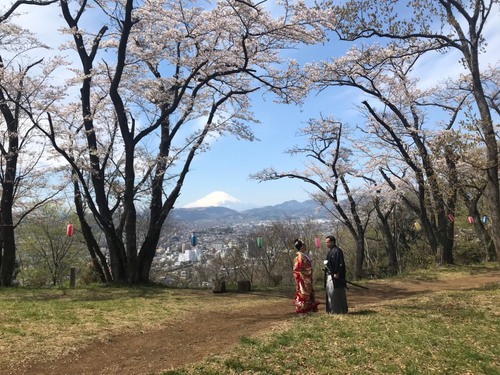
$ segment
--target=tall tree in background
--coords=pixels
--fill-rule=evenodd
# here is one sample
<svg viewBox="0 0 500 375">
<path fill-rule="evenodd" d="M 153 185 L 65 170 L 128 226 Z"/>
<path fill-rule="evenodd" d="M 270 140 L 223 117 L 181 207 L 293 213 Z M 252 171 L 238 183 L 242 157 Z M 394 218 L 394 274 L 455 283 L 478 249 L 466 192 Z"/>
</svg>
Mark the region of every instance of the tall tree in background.
<svg viewBox="0 0 500 375">
<path fill-rule="evenodd" d="M 16 250 L 15 229 L 24 217 L 56 193 L 43 189 L 46 183 L 44 179 L 45 171 L 40 170 L 40 159 L 43 152 L 43 141 L 37 136 L 35 124 L 38 116 L 50 102 L 45 91 L 44 76 L 49 75 L 55 65 L 44 64 L 42 60 L 32 60 L 26 59 L 25 53 L 31 49 L 44 47 L 29 32 L 9 22 L 9 18 L 18 7 L 24 4 L 47 5 L 55 1 L 17 1 L 9 8 L 0 10 L 0 39 L 1 43 L 0 62 L 0 184 L 1 188 L 0 209 L 0 286 L 11 286 L 16 260 Z M 44 72 L 40 74 L 40 67 L 45 68 Z M 45 198 L 40 198 L 43 193 L 47 194 Z"/>
<path fill-rule="evenodd" d="M 365 234 L 371 212 L 369 208 L 365 211 L 366 205 L 362 198 L 363 194 L 359 193 L 359 188 L 354 181 L 359 178 L 360 173 L 354 162 L 353 149 L 342 145 L 343 141 L 347 142 L 342 132 L 342 124 L 331 117 L 318 120 L 311 120 L 308 125 L 303 131 L 307 138 L 307 144 L 289 149 L 289 154 L 302 154 L 312 158 L 312 162 L 303 170 L 297 170 L 286 172 L 277 171 L 273 168 L 269 168 L 253 175 L 256 180 L 267 181 L 285 178 L 299 179 L 317 188 L 319 193 L 313 195 L 315 199 L 331 212 L 334 218 L 338 220 L 348 229 L 356 244 L 355 277 L 359 279 L 363 277 L 363 266 L 365 254 Z"/>
<path fill-rule="evenodd" d="M 191 2 L 146 1 L 135 7 L 133 1 L 98 1 L 98 8 L 90 8 L 86 2 L 76 4 L 61 0 L 60 5 L 82 66 L 74 82 L 80 82 L 81 102 L 53 109 L 49 113 L 49 126 L 46 131 L 54 146 L 69 162 L 77 178 L 76 195 L 80 194 L 105 235 L 113 280 L 133 283 L 148 282 L 150 269 L 163 225 L 178 197 L 195 155 L 207 149 L 208 139 L 230 133 L 241 139 L 254 140 L 250 125 L 253 120 L 248 95 L 258 90 L 272 91 L 286 101 L 294 101 L 302 92 L 294 82 L 296 69 L 293 64 L 283 71 L 277 69 L 282 63 L 278 51 L 298 43 L 313 43 L 321 39 L 322 31 L 306 26 L 314 14 L 308 13 L 302 18 L 290 7 L 285 16 L 274 19 L 261 6 L 234 0 L 217 2 L 210 10 L 207 3 L 199 7 Z M 149 223 L 144 241 L 137 239 L 137 209 L 149 209 Z M 95 33 L 91 33 L 93 26 L 106 15 L 110 16 Z M 84 213 L 79 213 L 82 228 L 86 220 Z M 84 23 L 87 16 L 92 25 Z"/>
<path fill-rule="evenodd" d="M 493 16 L 498 15 L 499 5 L 497 0 L 484 1 L 426 0 L 405 4 L 388 0 L 362 1 L 352 0 L 340 5 L 327 0 L 320 5 L 335 12 L 337 23 L 333 29 L 342 40 L 350 41 L 380 39 L 400 46 L 408 55 L 421 53 L 426 54 L 437 52 L 445 53 L 452 51 L 458 52 L 464 68 L 468 75 L 461 83 L 472 93 L 478 117 L 478 130 L 484 142 L 487 163 L 485 172 L 487 181 L 485 193 L 492 221 L 500 223 L 500 191 L 498 165 L 499 160 L 497 138 L 491 110 L 498 111 L 498 97 L 487 95 L 488 91 L 485 85 L 485 68 L 480 65 L 480 55 L 485 47 L 485 32 L 488 22 L 495 23 Z M 491 232 L 497 255 L 500 254 L 500 225 L 494 225 Z"/>
<path fill-rule="evenodd" d="M 460 132 L 449 132 L 441 134 L 434 142 L 436 154 L 442 153 L 441 160 L 447 160 L 457 167 L 453 169 L 447 168 L 442 168 L 442 178 L 450 181 L 450 185 L 456 186 L 458 196 L 465 206 L 465 210 L 464 214 L 472 218 L 472 225 L 477 236 L 480 239 L 486 250 L 484 259 L 491 261 L 497 260 L 495 248 L 490 234 L 491 224 L 488 209 L 488 205 L 484 197 L 484 193 L 487 183 L 487 179 L 484 171 L 487 165 L 483 144 L 482 140 L 475 129 L 478 125 L 469 121 L 466 126 L 471 130 L 463 129 L 465 130 Z M 469 116 L 471 120 L 475 116 Z"/>
<path fill-rule="evenodd" d="M 384 48 L 374 46 L 363 49 L 353 48 L 343 57 L 319 64 L 312 64 L 305 69 L 315 80 L 320 89 L 335 86 L 354 88 L 369 97 L 362 102 L 367 120 L 366 131 L 370 136 L 365 146 L 374 170 L 380 170 L 387 184 L 402 195 L 405 202 L 419 217 L 424 231 L 438 263 L 453 263 L 453 221 L 449 221 L 449 215 L 454 213 L 456 202 L 456 183 L 443 186 L 448 180 L 441 180 L 436 165 L 435 157 L 429 147 L 436 131 L 449 131 L 455 124 L 456 114 L 462 107 L 447 108 L 451 113 L 449 122 L 441 126 L 436 122 L 428 125 L 426 108 L 437 105 L 431 101 L 432 90 L 425 91 L 418 89 L 416 80 L 411 78 L 412 69 L 418 60 L 419 54 L 407 56 L 408 51 L 392 46 Z M 411 197 L 398 191 L 399 185 L 404 185 L 406 191 L 414 191 Z M 447 168 L 453 168 L 451 164 L 446 163 Z"/>
</svg>

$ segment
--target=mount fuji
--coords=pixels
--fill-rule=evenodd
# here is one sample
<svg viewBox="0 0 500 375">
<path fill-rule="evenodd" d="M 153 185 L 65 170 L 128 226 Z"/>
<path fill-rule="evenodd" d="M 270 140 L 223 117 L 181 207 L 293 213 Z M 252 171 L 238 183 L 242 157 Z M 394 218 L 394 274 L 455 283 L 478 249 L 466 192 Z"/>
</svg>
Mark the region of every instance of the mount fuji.
<svg viewBox="0 0 500 375">
<path fill-rule="evenodd" d="M 215 191 L 195 201 L 183 206 L 183 208 L 196 208 L 219 207 L 223 207 L 232 209 L 237 211 L 241 211 L 254 207 L 222 191 Z"/>
<path fill-rule="evenodd" d="M 330 217 L 329 212 L 319 207 L 317 202 L 310 200 L 300 202 L 293 200 L 272 206 L 267 206 L 258 208 L 254 207 L 249 208 L 250 205 L 243 202 L 222 191 L 215 191 L 200 199 L 186 205 L 181 208 L 177 208 L 172 211 L 172 218 L 180 222 L 189 223 L 198 227 L 209 227 L 217 223 L 217 225 L 233 225 L 237 223 L 242 223 L 259 222 L 273 220 L 290 220 L 290 218 L 314 218 L 324 220 Z"/>
</svg>

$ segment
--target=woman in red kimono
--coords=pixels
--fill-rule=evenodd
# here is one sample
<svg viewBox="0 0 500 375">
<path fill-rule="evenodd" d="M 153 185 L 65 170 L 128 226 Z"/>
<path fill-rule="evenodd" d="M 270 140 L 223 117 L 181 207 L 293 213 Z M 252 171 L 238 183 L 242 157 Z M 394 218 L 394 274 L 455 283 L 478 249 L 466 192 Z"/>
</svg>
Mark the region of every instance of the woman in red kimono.
<svg viewBox="0 0 500 375">
<path fill-rule="evenodd" d="M 296 238 L 294 246 L 298 251 L 294 260 L 293 271 L 296 282 L 296 291 L 294 299 L 294 304 L 296 307 L 296 313 L 317 312 L 319 303 L 316 301 L 313 288 L 313 271 L 312 262 L 307 253 L 308 253 L 306 246 L 301 240 L 297 239 Z"/>
</svg>

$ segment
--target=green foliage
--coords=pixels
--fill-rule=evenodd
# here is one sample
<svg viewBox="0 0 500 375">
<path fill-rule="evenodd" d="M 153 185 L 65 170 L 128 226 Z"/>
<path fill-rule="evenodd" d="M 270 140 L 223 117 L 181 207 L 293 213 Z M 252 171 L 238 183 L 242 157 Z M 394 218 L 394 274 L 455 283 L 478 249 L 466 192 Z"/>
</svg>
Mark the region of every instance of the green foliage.
<svg viewBox="0 0 500 375">
<path fill-rule="evenodd" d="M 87 286 L 93 284 L 100 283 L 100 279 L 98 274 L 96 270 L 91 261 L 81 270 L 81 271 L 79 280 L 82 284 Z"/>
<path fill-rule="evenodd" d="M 50 285 L 62 285 L 68 282 L 71 267 L 84 270 L 88 255 L 77 230 L 73 237 L 68 237 L 66 231 L 67 224 L 75 220 L 66 212 L 54 205 L 47 205 L 24 221 L 18 232 L 18 262 L 20 266 L 20 271 L 17 277 L 18 282 L 24 286 L 34 286 L 38 287 Z"/>
<path fill-rule="evenodd" d="M 466 265 L 478 264 L 486 260 L 488 255 L 486 250 L 482 244 L 477 239 L 469 242 L 464 241 L 457 243 L 454 249 L 454 258 L 455 262 L 459 264 Z"/>
<path fill-rule="evenodd" d="M 410 247 L 403 257 L 402 262 L 402 269 L 406 271 L 412 271 L 420 269 L 425 269 L 435 264 L 435 256 L 430 249 L 424 242 L 420 242 Z"/>
</svg>

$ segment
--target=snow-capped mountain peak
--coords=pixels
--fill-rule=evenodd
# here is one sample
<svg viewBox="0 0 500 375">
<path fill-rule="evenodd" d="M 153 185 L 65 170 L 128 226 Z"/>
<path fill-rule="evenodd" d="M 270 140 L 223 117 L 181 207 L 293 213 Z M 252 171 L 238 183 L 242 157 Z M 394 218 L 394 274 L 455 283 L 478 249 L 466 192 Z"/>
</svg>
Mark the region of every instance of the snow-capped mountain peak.
<svg viewBox="0 0 500 375">
<path fill-rule="evenodd" d="M 195 201 L 184 206 L 183 208 L 189 208 L 212 207 L 222 207 L 231 208 L 237 210 L 242 208 L 247 205 L 243 202 L 232 196 L 222 191 L 215 191 Z"/>
</svg>

